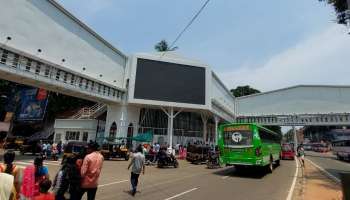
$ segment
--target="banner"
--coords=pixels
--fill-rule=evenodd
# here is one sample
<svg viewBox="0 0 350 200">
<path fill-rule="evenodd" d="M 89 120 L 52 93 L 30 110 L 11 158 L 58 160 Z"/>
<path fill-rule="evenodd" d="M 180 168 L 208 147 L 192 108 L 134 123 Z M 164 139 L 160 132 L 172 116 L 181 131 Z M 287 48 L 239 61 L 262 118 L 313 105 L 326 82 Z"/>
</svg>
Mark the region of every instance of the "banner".
<svg viewBox="0 0 350 200">
<path fill-rule="evenodd" d="M 47 90 L 39 88 L 37 94 L 36 99 L 39 101 L 45 100 L 47 97 Z"/>
<path fill-rule="evenodd" d="M 17 116 L 17 120 L 20 121 L 43 120 L 45 112 L 48 99 L 47 99 L 47 95 L 45 95 L 46 97 L 42 100 L 43 95 L 41 93 L 40 96 L 42 98 L 38 98 L 38 89 L 26 88 L 25 88 L 21 90 L 20 98 L 21 104 L 21 106 Z"/>
</svg>

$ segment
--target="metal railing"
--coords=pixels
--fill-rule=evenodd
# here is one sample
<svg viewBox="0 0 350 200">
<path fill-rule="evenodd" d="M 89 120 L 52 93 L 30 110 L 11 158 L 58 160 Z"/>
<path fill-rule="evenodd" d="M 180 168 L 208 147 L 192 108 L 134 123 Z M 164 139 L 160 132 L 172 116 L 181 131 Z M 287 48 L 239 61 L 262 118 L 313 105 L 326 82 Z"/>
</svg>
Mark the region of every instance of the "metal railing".
<svg viewBox="0 0 350 200">
<path fill-rule="evenodd" d="M 96 103 L 96 104 L 90 107 L 85 107 L 79 110 L 77 113 L 70 117 L 72 119 L 92 119 L 96 117 L 95 114 L 101 110 L 102 109 L 106 108 L 106 105 L 102 103 Z"/>
<path fill-rule="evenodd" d="M 0 47 L 0 69 L 6 67 L 9 72 L 18 74 L 20 76 L 24 76 L 20 73 L 30 75 L 34 80 L 38 80 L 39 77 L 46 79 L 50 81 L 50 83 L 54 82 L 58 85 L 63 84 L 66 89 L 72 89 L 87 92 L 91 94 L 97 94 L 103 97 L 113 99 L 117 101 L 121 101 L 125 95 L 124 91 L 119 90 L 92 79 L 86 78 L 88 77 L 81 76 L 76 73 L 70 72 L 44 63 L 13 52 Z"/>
<path fill-rule="evenodd" d="M 236 118 L 236 122 L 241 123 L 257 123 L 265 125 L 270 125 L 291 126 L 296 125 L 304 126 L 308 125 L 313 126 L 313 125 L 318 126 L 341 125 L 346 125 L 350 124 L 350 113 L 332 113 L 330 114 L 311 114 L 289 115 L 283 115 L 261 116 L 240 116 Z"/>
</svg>

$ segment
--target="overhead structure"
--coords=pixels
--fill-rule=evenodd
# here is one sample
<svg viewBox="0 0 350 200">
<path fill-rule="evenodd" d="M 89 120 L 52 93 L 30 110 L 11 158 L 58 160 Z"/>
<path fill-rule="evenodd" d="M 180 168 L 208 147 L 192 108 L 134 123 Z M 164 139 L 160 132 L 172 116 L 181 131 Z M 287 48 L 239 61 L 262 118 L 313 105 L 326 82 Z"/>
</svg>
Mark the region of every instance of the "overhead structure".
<svg viewBox="0 0 350 200">
<path fill-rule="evenodd" d="M 297 85 L 299 86 L 290 87 L 263 93 L 236 98 L 236 120 L 242 122 L 255 122 L 268 125 L 348 125 L 350 122 L 350 86 L 311 85 Z"/>
</svg>

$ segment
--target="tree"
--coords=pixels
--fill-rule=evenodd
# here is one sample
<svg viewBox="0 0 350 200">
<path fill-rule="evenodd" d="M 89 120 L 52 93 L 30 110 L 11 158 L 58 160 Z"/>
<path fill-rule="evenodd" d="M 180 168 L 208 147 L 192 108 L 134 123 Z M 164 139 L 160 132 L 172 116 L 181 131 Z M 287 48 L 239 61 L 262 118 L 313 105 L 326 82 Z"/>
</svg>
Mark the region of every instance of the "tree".
<svg viewBox="0 0 350 200">
<path fill-rule="evenodd" d="M 349 7 L 347 3 L 347 0 L 318 0 L 321 2 L 326 2 L 334 7 L 335 10 L 337 14 L 337 23 L 342 24 L 346 24 L 346 19 L 347 17 L 345 13 L 344 13 Z"/>
<path fill-rule="evenodd" d="M 156 51 L 160 52 L 173 51 L 179 48 L 177 47 L 173 47 L 171 48 L 168 44 L 166 40 L 162 40 L 156 44 L 154 48 L 155 48 Z"/>
<path fill-rule="evenodd" d="M 232 94 L 236 97 L 246 96 L 249 95 L 253 94 L 260 93 L 260 91 L 256 89 L 252 88 L 248 85 L 244 86 L 237 86 L 236 89 L 232 89 L 230 90 Z"/>
</svg>

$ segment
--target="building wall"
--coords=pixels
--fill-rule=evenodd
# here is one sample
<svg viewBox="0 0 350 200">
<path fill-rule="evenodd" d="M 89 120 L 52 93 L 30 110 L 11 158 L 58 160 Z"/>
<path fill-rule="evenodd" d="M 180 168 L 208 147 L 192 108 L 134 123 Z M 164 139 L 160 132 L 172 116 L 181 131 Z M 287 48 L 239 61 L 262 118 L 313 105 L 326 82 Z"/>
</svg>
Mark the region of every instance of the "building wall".
<svg viewBox="0 0 350 200">
<path fill-rule="evenodd" d="M 64 68 L 67 68 L 75 72 L 82 73 L 88 76 L 104 82 L 107 84 L 120 88 L 125 88 L 124 81 L 124 76 L 127 58 L 117 50 L 84 25 L 79 23 L 77 19 L 72 16 L 57 4 L 50 0 L 10 0 L 0 0 L 0 14 L 1 12 L 0 25 L 1 29 L 0 34 L 0 43 L 13 48 L 30 55 L 36 56 L 42 59 L 56 64 Z M 43 51 L 41 53 L 37 52 L 39 48 Z M 11 40 L 6 39 L 11 36 Z M 65 62 L 61 61 L 65 58 Z M 85 71 L 82 70 L 85 66 Z"/>
<path fill-rule="evenodd" d="M 67 131 L 74 132 L 79 132 L 79 141 L 83 141 L 83 133 L 87 131 L 88 135 L 87 141 L 92 140 L 94 141 L 96 137 L 97 125 L 97 120 L 85 119 L 56 119 L 55 121 L 54 128 L 55 130 L 54 141 L 57 142 L 58 135 L 61 135 L 61 140 L 63 143 L 67 143 L 66 136 Z"/>
<path fill-rule="evenodd" d="M 132 123 L 134 128 L 134 135 L 136 135 L 139 120 L 140 110 L 137 106 L 127 105 L 108 105 L 107 110 L 106 124 L 105 131 L 105 137 L 109 137 L 110 128 L 114 121 L 117 125 L 117 137 L 126 137 L 127 135 L 127 129 L 131 122 Z"/>
</svg>

